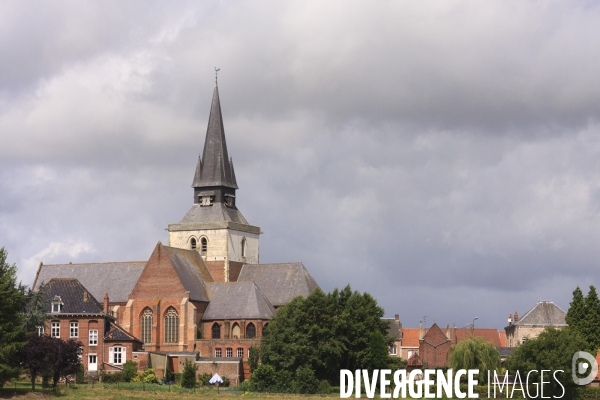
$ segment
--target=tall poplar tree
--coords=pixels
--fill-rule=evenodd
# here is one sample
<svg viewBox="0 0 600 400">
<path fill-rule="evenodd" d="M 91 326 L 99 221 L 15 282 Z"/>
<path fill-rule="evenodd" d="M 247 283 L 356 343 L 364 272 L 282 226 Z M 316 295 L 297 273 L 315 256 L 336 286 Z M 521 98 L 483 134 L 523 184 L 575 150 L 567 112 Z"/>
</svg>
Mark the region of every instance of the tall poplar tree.
<svg viewBox="0 0 600 400">
<path fill-rule="evenodd" d="M 25 344 L 22 317 L 25 301 L 25 287 L 16 281 L 16 273 L 17 269 L 15 265 L 6 264 L 7 254 L 3 246 L 0 250 L 0 388 L 8 380 L 19 375 L 21 371 L 18 362 L 17 353 Z"/>
<path fill-rule="evenodd" d="M 566 315 L 566 321 L 570 328 L 574 330 L 583 334 L 583 326 L 585 318 L 586 311 L 585 310 L 585 299 L 581 290 L 578 285 L 577 287 L 573 292 L 573 299 L 570 304 L 570 306 Z"/>
</svg>

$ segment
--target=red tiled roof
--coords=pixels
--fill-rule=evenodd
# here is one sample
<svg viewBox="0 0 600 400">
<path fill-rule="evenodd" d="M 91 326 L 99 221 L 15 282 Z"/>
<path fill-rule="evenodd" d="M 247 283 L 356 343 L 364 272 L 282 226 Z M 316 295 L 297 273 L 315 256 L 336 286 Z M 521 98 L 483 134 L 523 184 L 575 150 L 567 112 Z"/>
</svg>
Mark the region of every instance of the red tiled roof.
<svg viewBox="0 0 600 400">
<path fill-rule="evenodd" d="M 497 329 L 491 328 L 475 328 L 473 332 L 473 337 L 482 337 L 485 341 L 490 343 L 497 347 L 503 347 L 500 337 L 500 333 Z M 456 328 L 455 332 L 456 336 L 456 341 L 457 343 L 461 341 L 469 339 L 471 335 L 472 331 L 470 328 Z"/>
<path fill-rule="evenodd" d="M 500 338 L 500 342 L 501 346 L 499 347 L 507 347 L 506 344 L 506 333 L 505 331 L 501 331 L 499 332 Z"/>
<path fill-rule="evenodd" d="M 402 331 L 402 346 L 406 346 L 417 347 L 419 346 L 419 328 L 403 328 Z"/>
</svg>

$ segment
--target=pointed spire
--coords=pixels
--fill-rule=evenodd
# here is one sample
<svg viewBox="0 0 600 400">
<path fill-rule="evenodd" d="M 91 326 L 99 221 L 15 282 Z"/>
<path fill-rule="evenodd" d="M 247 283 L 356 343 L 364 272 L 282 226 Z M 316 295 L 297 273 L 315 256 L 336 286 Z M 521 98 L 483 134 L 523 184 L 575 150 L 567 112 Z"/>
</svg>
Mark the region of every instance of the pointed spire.
<svg viewBox="0 0 600 400">
<path fill-rule="evenodd" d="M 198 164 L 192 187 L 202 187 L 223 186 L 238 189 L 233 171 L 233 166 L 228 156 L 218 90 L 217 84 L 215 84 L 205 142 L 203 153 Z"/>
</svg>

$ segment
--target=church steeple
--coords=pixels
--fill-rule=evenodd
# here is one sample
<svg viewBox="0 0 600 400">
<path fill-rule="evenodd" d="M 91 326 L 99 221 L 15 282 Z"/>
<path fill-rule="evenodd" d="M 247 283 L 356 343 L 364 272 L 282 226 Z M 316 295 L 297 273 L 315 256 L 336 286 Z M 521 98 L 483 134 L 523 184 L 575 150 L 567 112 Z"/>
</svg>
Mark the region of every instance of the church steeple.
<svg viewBox="0 0 600 400">
<path fill-rule="evenodd" d="M 219 96 L 218 87 L 215 83 L 203 153 L 201 158 L 199 157 L 192 186 L 193 188 L 218 187 L 226 187 L 234 189 L 238 189 L 232 161 L 228 156 Z"/>
</svg>

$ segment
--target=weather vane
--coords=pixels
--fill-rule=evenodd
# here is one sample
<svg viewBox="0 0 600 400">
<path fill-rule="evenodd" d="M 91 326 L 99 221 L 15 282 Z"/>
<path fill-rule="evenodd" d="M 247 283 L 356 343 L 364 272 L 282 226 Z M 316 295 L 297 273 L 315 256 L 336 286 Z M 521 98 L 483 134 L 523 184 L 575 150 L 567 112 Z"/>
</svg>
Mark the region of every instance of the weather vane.
<svg viewBox="0 0 600 400">
<path fill-rule="evenodd" d="M 221 69 L 216 67 L 214 68 L 215 70 L 215 83 L 217 83 L 217 77 L 218 73 L 220 70 Z"/>
</svg>

